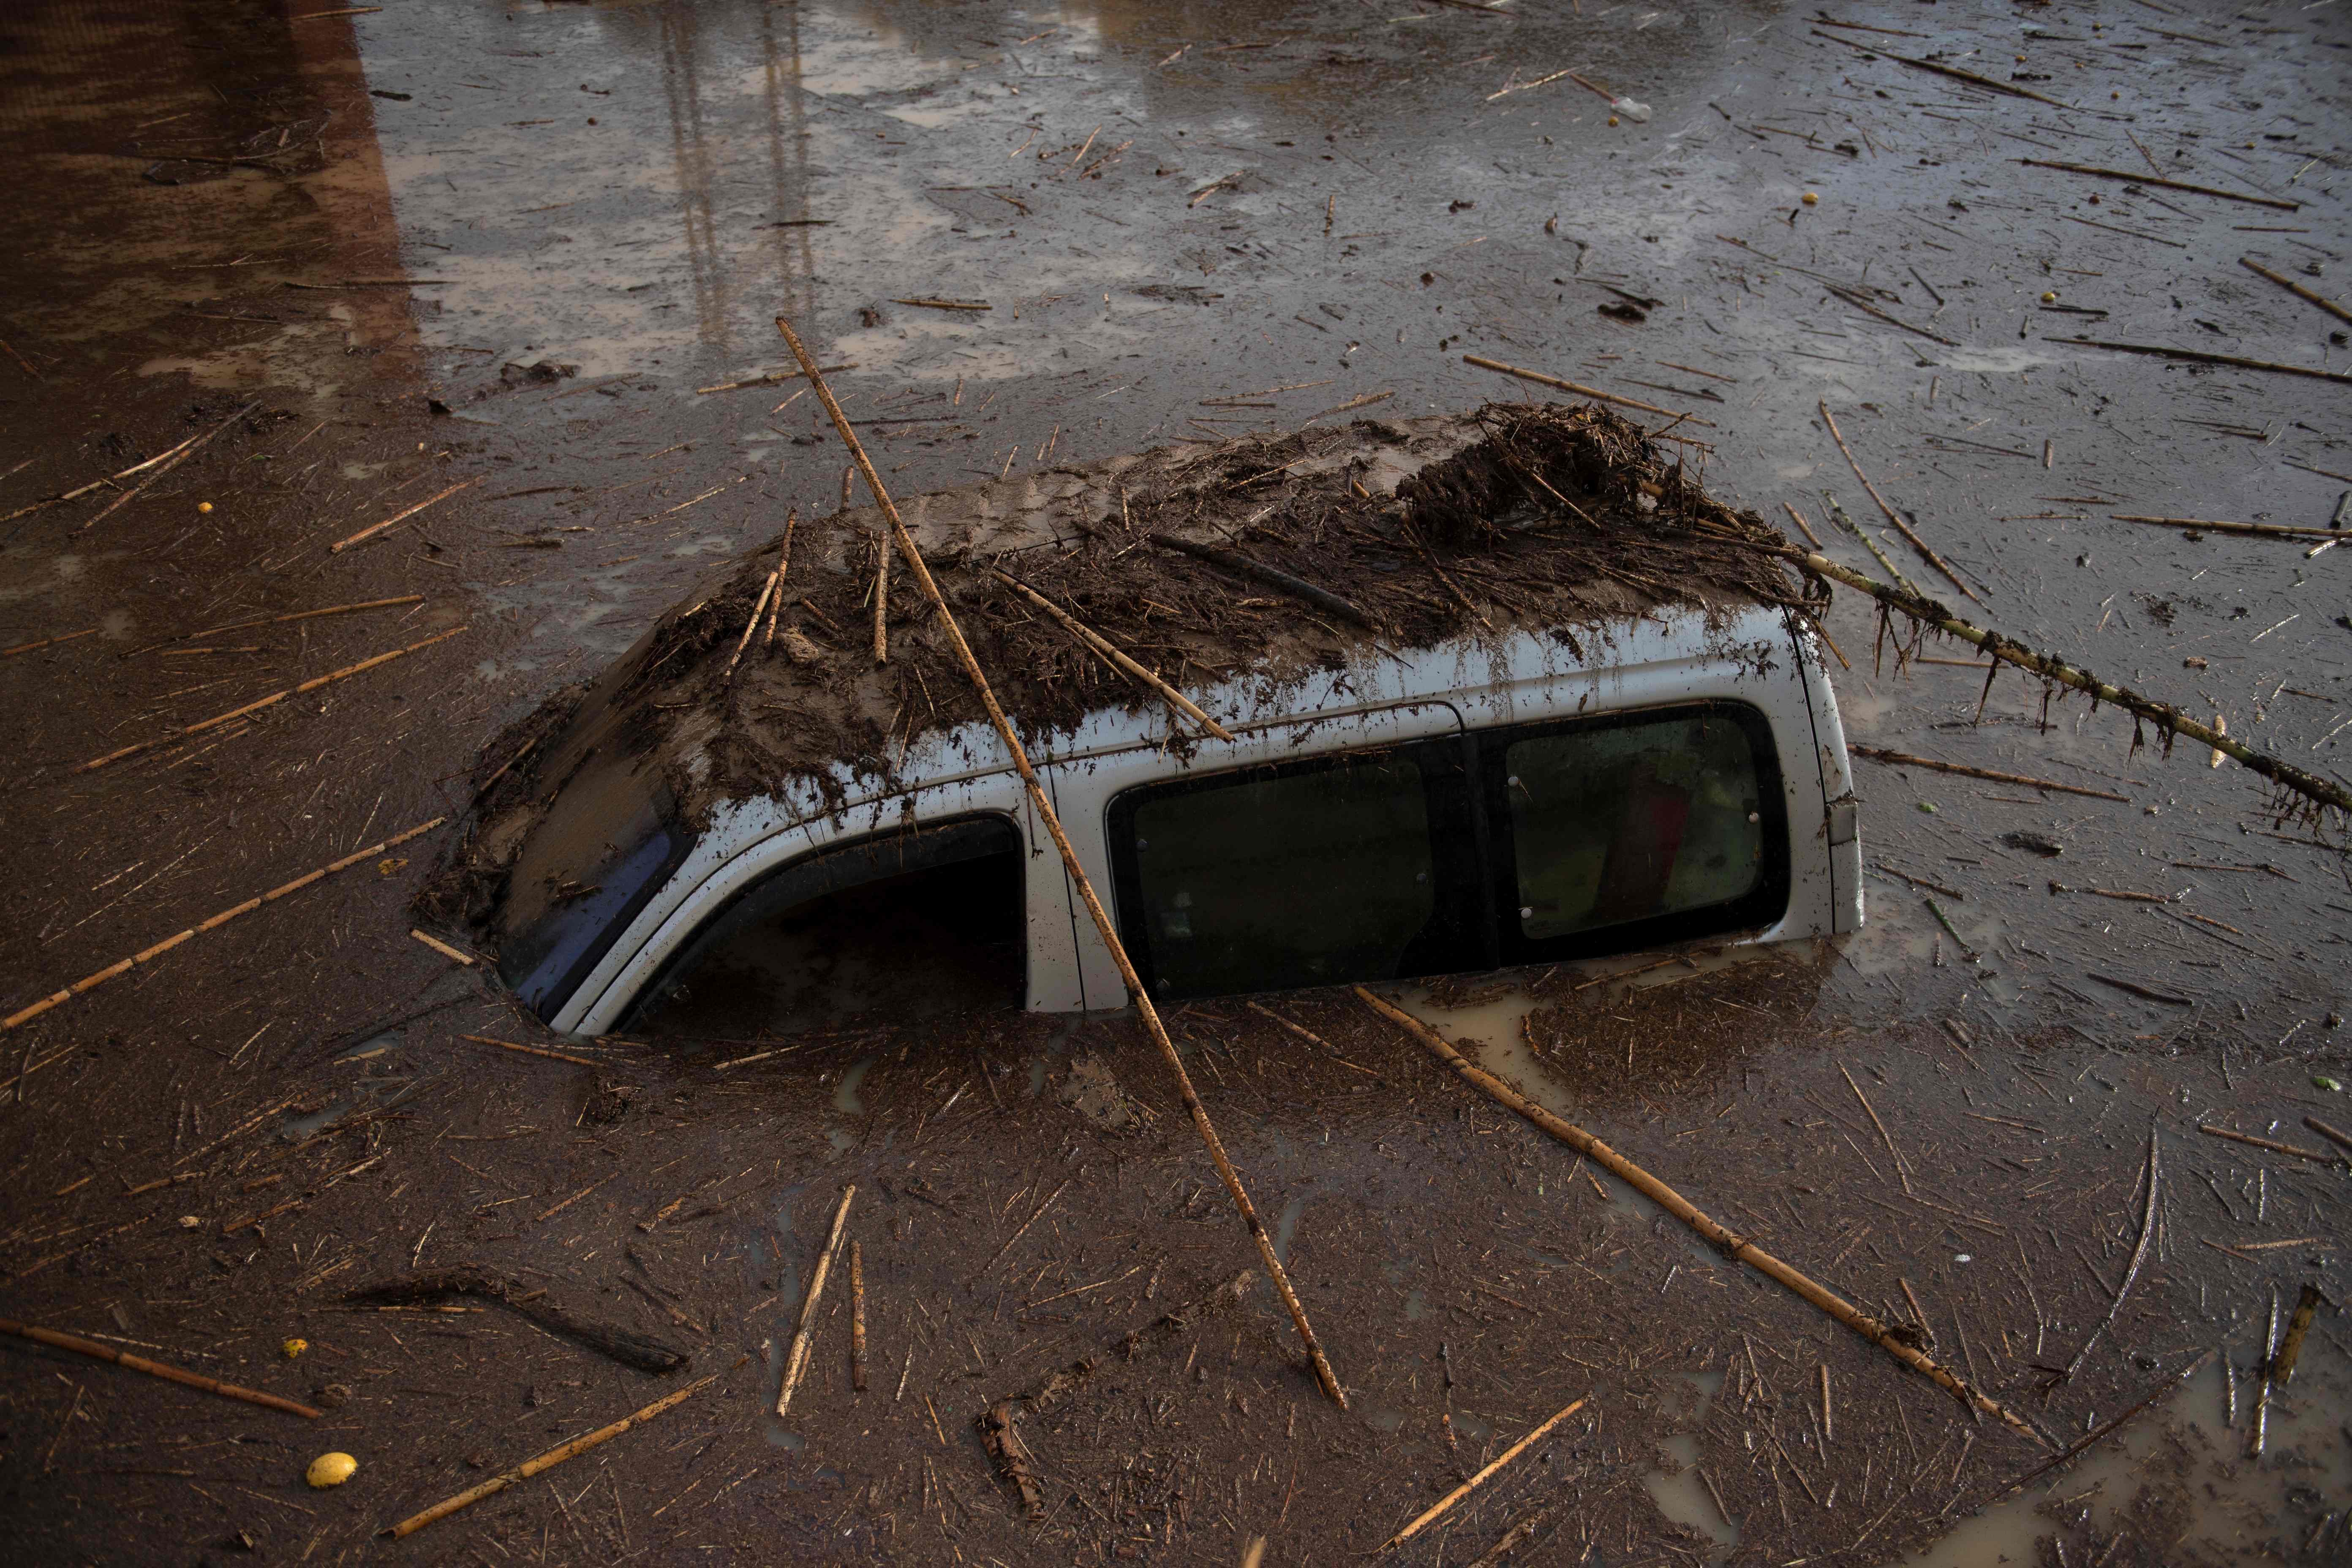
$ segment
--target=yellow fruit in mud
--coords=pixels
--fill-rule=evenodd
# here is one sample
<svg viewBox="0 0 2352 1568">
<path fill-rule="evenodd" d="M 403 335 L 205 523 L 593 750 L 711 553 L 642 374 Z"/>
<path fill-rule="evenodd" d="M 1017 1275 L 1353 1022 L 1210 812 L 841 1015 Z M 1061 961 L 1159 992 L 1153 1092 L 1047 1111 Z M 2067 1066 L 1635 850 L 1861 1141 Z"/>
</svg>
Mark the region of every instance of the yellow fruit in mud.
<svg viewBox="0 0 2352 1568">
<path fill-rule="evenodd" d="M 214 510 L 213 503 L 206 501 L 200 501 L 197 506 L 197 510 L 201 513 L 209 513 Z"/>
<path fill-rule="evenodd" d="M 308 1341 L 299 1337 L 286 1339 L 281 1348 L 286 1358 L 290 1360 L 298 1357 L 306 1352 L 310 1347 Z"/>
<path fill-rule="evenodd" d="M 349 1454 L 335 1451 L 323 1454 L 312 1461 L 306 1472 L 306 1481 L 312 1489 L 325 1489 L 339 1485 L 349 1479 L 358 1468 L 355 1458 Z"/>
<path fill-rule="evenodd" d="M 2059 297 L 2055 291 L 2044 291 L 2041 297 L 2042 302 L 2045 304 L 2053 304 L 2057 302 Z"/>
<path fill-rule="evenodd" d="M 1617 127 L 1620 122 L 1618 117 L 1612 115 L 1608 118 L 1607 124 L 1612 127 Z"/>
<path fill-rule="evenodd" d="M 1818 205 L 1820 199 L 1817 193 L 1808 191 L 1803 194 L 1801 199 L 1803 205 Z"/>
</svg>

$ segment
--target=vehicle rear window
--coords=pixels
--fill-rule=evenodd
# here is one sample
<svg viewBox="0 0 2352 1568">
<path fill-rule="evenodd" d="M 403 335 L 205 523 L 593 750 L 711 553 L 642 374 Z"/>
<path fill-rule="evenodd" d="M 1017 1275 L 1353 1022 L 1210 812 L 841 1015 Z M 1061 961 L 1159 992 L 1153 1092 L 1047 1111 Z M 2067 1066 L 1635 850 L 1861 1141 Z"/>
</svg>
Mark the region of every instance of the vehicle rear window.
<svg viewBox="0 0 2352 1568">
<path fill-rule="evenodd" d="M 1467 803 L 1460 745 L 1451 741 L 1134 792 L 1114 803 L 1112 828 L 1127 942 L 1155 993 L 1181 996 L 1303 987 L 1420 974 L 1462 965 L 1466 910 L 1475 904 L 1475 879 L 1463 879 L 1456 838 Z"/>
<path fill-rule="evenodd" d="M 1755 889 L 1762 877 L 1764 846 L 1755 757 L 1748 737 L 1738 725 L 1718 717 L 1691 716 L 1520 740 L 1504 748 L 1520 934 L 1541 940 L 1736 901 Z"/>
<path fill-rule="evenodd" d="M 1788 870 L 1780 771 L 1768 721 L 1743 704 L 1702 704 L 1659 712 L 1558 725 L 1485 737 L 1505 963 L 1620 950 L 1768 922 L 1785 907 Z"/>
<path fill-rule="evenodd" d="M 1652 712 L 1524 726 L 1130 791 L 1111 803 L 1109 831 L 1124 940 L 1153 994 L 1178 998 L 1409 978 L 1632 950 L 1769 923 L 1785 909 L 1788 886 L 1786 814 L 1769 721 L 1742 703 L 1698 703 Z"/>
</svg>

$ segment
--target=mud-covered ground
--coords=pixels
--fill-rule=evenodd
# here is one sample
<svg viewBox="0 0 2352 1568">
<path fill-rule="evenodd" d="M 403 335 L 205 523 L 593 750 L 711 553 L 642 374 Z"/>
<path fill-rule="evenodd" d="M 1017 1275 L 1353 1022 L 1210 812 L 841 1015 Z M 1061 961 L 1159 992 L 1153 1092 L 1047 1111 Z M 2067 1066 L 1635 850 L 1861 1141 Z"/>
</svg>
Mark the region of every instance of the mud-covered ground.
<svg viewBox="0 0 2352 1568">
<path fill-rule="evenodd" d="M 735 387 L 787 363 L 771 319 L 792 314 L 903 494 L 1202 437 L 1530 395 L 1465 352 L 1673 408 L 1711 493 L 1811 524 L 1841 560 L 1875 569 L 1821 504 L 1883 523 L 1820 416 L 1980 598 L 1972 616 L 2340 779 L 2352 646 L 2337 550 L 2113 521 L 2114 513 L 2326 527 L 2352 478 L 2342 382 L 2117 353 L 2064 339 L 2158 344 L 2344 374 L 2346 323 L 2245 265 L 2343 299 L 2346 19 L 2326 5 L 1836 8 L 1442 4 L 1045 7 L 407 0 L 383 7 L 23 4 L 0 21 L 13 244 L 0 251 L 0 698 L 11 718 L 0 1013 L 416 825 L 464 813 L 479 746 L 568 680 L 596 672 L 714 564 L 843 500 L 841 447 L 791 384 Z M 331 1408 L 313 1424 L 8 1339 L 0 1372 L 0 1482 L 17 1556 L 42 1561 L 1239 1561 L 1364 1553 L 1571 1399 L 1586 1405 L 1393 1557 L 1468 1563 L 1534 1515 L 1513 1562 L 2340 1562 L 2347 1547 L 2348 1331 L 2326 1305 L 2247 1458 L 2271 1300 L 2343 1294 L 2344 1169 L 2198 1131 L 2209 1124 L 2325 1154 L 2347 1108 L 2344 860 L 2234 768 L 2005 677 L 1874 658 L 1872 619 L 1843 592 L 1829 621 L 1853 740 L 2123 795 L 2121 802 L 1862 762 L 1871 923 L 1841 949 L 1653 969 L 1633 995 L 1569 970 L 1425 1014 L 1725 1223 L 1892 1321 L 2064 1443 L 2220 1353 L 2080 1467 L 2000 1496 L 2045 1456 L 1665 1220 L 1344 996 L 1275 1004 L 1344 1062 L 1231 1004 L 1180 1017 L 1192 1070 L 1354 1403 L 1322 1402 L 1269 1289 L 1121 1361 L 1026 1430 L 1048 1516 L 1034 1523 L 992 1473 L 973 1417 L 1255 1264 L 1157 1061 L 1125 1021 L 1020 1018 L 828 1040 L 733 1068 L 624 1044 L 544 1040 L 481 978 L 410 937 L 409 904 L 450 828 L 367 856 L 0 1035 L 0 1313 Z M 639 1373 L 501 1305 L 355 1311 L 346 1289 L 469 1265 L 690 1352 L 690 1371 Z M 849 1388 L 849 1279 L 835 1268 L 789 1417 L 771 1415 L 803 1287 L 845 1184 L 866 1295 L 867 1390 Z M 654 1423 L 397 1543 L 374 1532 L 419 1508 L 706 1376 Z M 397 648 L 413 652 L 188 735 L 174 732 Z M 2150 174 L 2278 205 L 2032 166 L 2022 158 Z M 2141 1239 L 2152 1129 L 2158 1184 L 2145 1260 L 2077 1369 Z M 27 509 L 210 434 L 181 461 Z M 340 1490 L 300 1480 L 326 1448 L 360 1460 Z M 1617 114 L 1568 69 L 1654 110 Z"/>
</svg>

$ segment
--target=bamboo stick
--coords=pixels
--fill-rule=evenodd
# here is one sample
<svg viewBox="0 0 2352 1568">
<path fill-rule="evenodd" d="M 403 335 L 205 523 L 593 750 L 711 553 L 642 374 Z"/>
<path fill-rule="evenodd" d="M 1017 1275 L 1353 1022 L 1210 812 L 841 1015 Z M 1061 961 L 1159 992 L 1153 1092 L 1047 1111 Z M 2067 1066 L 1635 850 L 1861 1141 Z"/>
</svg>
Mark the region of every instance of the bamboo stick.
<svg viewBox="0 0 2352 1568">
<path fill-rule="evenodd" d="M 852 1298 L 851 1350 L 852 1387 L 854 1392 L 862 1393 L 866 1391 L 866 1296 L 862 1250 L 862 1243 L 853 1240 L 850 1248 L 850 1273 Z"/>
<path fill-rule="evenodd" d="M 219 912 L 196 924 L 91 974 L 0 1020 L 0 1032 L 11 1029 L 149 961 L 184 942 L 368 858 L 416 837 L 446 822 L 446 816 L 438 816 L 379 843 L 341 858 L 283 885 Z"/>
<path fill-rule="evenodd" d="M 2309 539 L 2340 540 L 2347 536 L 2342 531 L 2321 528 L 2260 524 L 2229 521 L 2207 520 L 2146 514 L 2109 514 L 2110 520 L 2140 524 L 2292 540 L 2299 542 Z"/>
<path fill-rule="evenodd" d="M 838 1249 L 846 1216 L 856 1190 L 855 1183 L 845 1185 L 824 1247 L 815 1262 L 809 1286 L 802 1302 L 775 1409 L 777 1416 L 786 1415 L 792 1397 L 805 1368 L 815 1309 L 824 1289 L 834 1256 Z"/>
<path fill-rule="evenodd" d="M 788 521 L 786 541 L 783 552 L 776 566 L 765 580 L 749 618 L 722 673 L 721 686 L 729 684 L 736 668 L 773 597 L 777 595 L 789 560 L 789 525 Z"/>
<path fill-rule="evenodd" d="M 877 665 L 888 662 L 888 637 L 887 621 L 890 580 L 891 552 L 889 542 L 878 528 L 875 537 L 876 572 L 873 598 L 872 645 L 873 658 Z M 850 492 L 851 471 L 844 469 L 844 500 L 846 505 Z"/>
<path fill-rule="evenodd" d="M 231 426 L 258 407 L 262 400 L 256 398 L 222 422 L 198 437 L 184 442 L 158 459 L 153 459 L 154 471 L 131 489 L 121 495 L 77 528 L 76 532 L 86 531 L 128 503 Z"/>
<path fill-rule="evenodd" d="M 71 489 L 41 499 L 0 517 L 0 522 L 9 521 L 51 506 L 72 500 L 162 464 L 174 463 L 187 451 L 208 438 L 204 432 L 188 438 L 162 453 L 108 476 L 104 476 Z M 231 417 L 240 416 L 253 405 Z"/>
<path fill-rule="evenodd" d="M 2341 320 L 2352 322 L 2352 310 L 2320 294 L 2246 258 L 2241 258 L 2241 265 L 2295 294 Z"/>
<path fill-rule="evenodd" d="M 553 1050 L 472 1034 L 464 1034 L 460 1037 L 472 1042 L 484 1044 L 512 1051 L 593 1068 L 604 1065 L 593 1059 Z"/>
<path fill-rule="evenodd" d="M 2071 173 L 2205 195 L 2288 211 L 2298 211 L 2301 204 L 2289 200 L 2242 193 L 2157 176 L 2064 162 L 2020 158 L 2021 165 Z"/>
<path fill-rule="evenodd" d="M 169 640 L 181 641 L 259 626 L 282 624 L 326 616 L 422 602 L 425 596 L 420 594 L 410 594 L 380 599 L 338 605 L 311 610 L 278 615 L 205 629 Z"/>
<path fill-rule="evenodd" d="M 1817 405 L 1838 447 L 1846 458 L 1857 478 L 1887 519 L 1916 551 L 1971 601 L 1981 602 L 1951 565 L 1925 542 L 1893 509 L 1864 472 L 1823 400 Z"/>
<path fill-rule="evenodd" d="M 26 642 L 0 649 L 0 658 L 5 658 L 71 641 L 97 634 L 101 628 L 94 626 L 77 632 Z"/>
<path fill-rule="evenodd" d="M 1535 1428 L 1392 1536 L 1377 1550 L 1384 1552 L 1408 1539 L 1444 1514 L 1497 1471 L 1583 1406 L 1591 1399 L 1589 1394 L 1578 1398 Z"/>
<path fill-rule="evenodd" d="M 1049 598 L 998 569 L 992 574 L 1047 614 L 1085 646 L 1122 672 L 1158 694 L 1167 704 L 1197 723 L 1220 741 L 1233 742 L 1234 737 L 1178 690 L 1052 602 Z"/>
<path fill-rule="evenodd" d="M 2130 797 L 2123 795 L 1988 769 L 1936 761 L 1906 753 L 1868 746 L 1849 745 L 1850 752 L 1893 765 L 1915 766 L 1962 776 L 2128 804 Z"/>
<path fill-rule="evenodd" d="M 2288 374 L 2352 384 L 2352 374 L 2200 351 L 2074 337 L 2054 338 L 2047 341 L 2160 357 L 2189 363 L 2210 363 Z"/>
<path fill-rule="evenodd" d="M 767 373 L 747 379 L 721 383 L 695 389 L 698 395 L 750 388 L 773 385 L 785 381 L 803 378 L 804 372 L 797 369 Z M 823 368 L 825 374 L 859 368 L 854 361 Z"/>
<path fill-rule="evenodd" d="M 786 318 L 779 316 L 776 322 L 861 469 L 887 520 L 903 561 L 939 617 L 939 621 L 1004 746 L 1097 931 L 1118 969 L 1141 1021 L 1175 1079 L 1182 1100 L 1290 1316 L 1326 1395 L 1345 1410 L 1347 1397 L 1321 1349 L 1267 1233 L 1231 1163 L 1155 1007 L 1020 741 L 913 539 L 846 417 Z"/>
<path fill-rule="evenodd" d="M 646 1405 L 614 1423 L 559 1446 L 519 1466 L 405 1519 L 382 1533 L 401 1539 L 457 1511 L 606 1442 L 637 1426 L 648 1422 L 715 1382 L 719 1374 L 711 1374 Z"/>
<path fill-rule="evenodd" d="M 338 553 L 377 534 L 478 482 L 484 476 L 478 476 L 450 487 L 330 546 L 330 553 Z"/>
<path fill-rule="evenodd" d="M 1715 426 L 1712 422 L 1687 413 L 1666 409 L 1655 405 L 1611 394 L 1585 385 L 1476 355 L 1464 354 L 1465 363 L 1538 384 L 1609 403 L 1677 418 L 1711 428 Z"/>
<path fill-rule="evenodd" d="M 26 1339 L 236 1400 L 315 1419 L 321 1417 L 323 1412 L 279 1396 L 238 1386 L 112 1348 L 80 1336 L 0 1318 L 0 1331 L 14 1334 Z"/>
<path fill-rule="evenodd" d="M 1360 985 L 1353 990 L 1371 1009 L 1402 1027 L 1466 1082 L 1517 1112 L 1641 1192 L 1729 1258 L 1758 1270 L 1950 1393 L 1965 1405 L 1994 1415 L 2019 1433 L 2041 1443 L 2041 1435 L 2022 1419 L 1899 1337 L 1894 1330 L 1702 1213 L 1675 1190 L 1599 1140 L 1522 1096 L 1499 1079 L 1477 1068 L 1424 1024 Z"/>
<path fill-rule="evenodd" d="M 200 733 L 298 695 L 332 684 L 452 637 L 469 628 L 460 626 L 410 645 L 330 672 L 240 707 L 185 727 L 77 764 L 70 772 L 79 773 L 92 771 L 129 756 Z"/>
<path fill-rule="evenodd" d="M 1853 587 L 1943 632 L 1970 643 L 1993 657 L 2124 709 L 2149 723 L 2224 753 L 2266 778 L 2324 806 L 2352 815 L 2352 794 L 2333 783 L 2252 748 L 2185 715 L 2170 706 L 2099 679 L 2087 672 L 1995 633 L 1958 619 L 1946 607 L 1924 595 L 1901 592 L 1820 554 L 1791 551 L 1779 552 L 1805 569 Z"/>
</svg>

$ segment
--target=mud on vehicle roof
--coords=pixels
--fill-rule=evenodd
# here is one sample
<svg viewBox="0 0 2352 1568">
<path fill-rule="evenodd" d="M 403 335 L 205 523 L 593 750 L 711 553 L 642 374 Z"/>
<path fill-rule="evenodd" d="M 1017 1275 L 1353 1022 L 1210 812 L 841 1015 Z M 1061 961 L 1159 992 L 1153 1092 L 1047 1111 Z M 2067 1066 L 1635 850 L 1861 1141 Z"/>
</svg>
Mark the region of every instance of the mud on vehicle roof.
<svg viewBox="0 0 2352 1568">
<path fill-rule="evenodd" d="M 900 510 L 1018 729 L 1045 749 L 1094 713 L 1156 709 L 1159 698 L 1110 668 L 1019 590 L 1042 595 L 1181 689 L 1247 681 L 1266 691 L 1405 652 L 1534 635 L 1559 647 L 1571 665 L 1606 665 L 1616 631 L 1643 613 L 1677 606 L 1716 621 L 1764 605 L 1811 616 L 1827 596 L 1781 563 L 1786 538 L 1759 516 L 1708 497 L 1681 458 L 1631 421 L 1601 406 L 1491 404 L 1471 413 L 1169 447 L 908 500 Z M 548 911 L 569 904 L 583 925 L 627 921 L 629 900 L 658 884 L 720 801 L 775 795 L 806 784 L 831 798 L 890 787 L 917 742 L 981 724 L 985 716 L 925 605 L 899 574 L 886 611 L 887 661 L 875 658 L 873 599 L 884 525 L 878 510 L 863 506 L 786 527 L 683 598 L 597 681 L 558 696 L 485 749 L 478 826 L 427 897 L 430 914 L 510 933 L 545 929 Z M 750 624 L 781 558 L 787 563 L 766 612 Z"/>
</svg>

